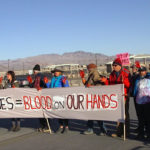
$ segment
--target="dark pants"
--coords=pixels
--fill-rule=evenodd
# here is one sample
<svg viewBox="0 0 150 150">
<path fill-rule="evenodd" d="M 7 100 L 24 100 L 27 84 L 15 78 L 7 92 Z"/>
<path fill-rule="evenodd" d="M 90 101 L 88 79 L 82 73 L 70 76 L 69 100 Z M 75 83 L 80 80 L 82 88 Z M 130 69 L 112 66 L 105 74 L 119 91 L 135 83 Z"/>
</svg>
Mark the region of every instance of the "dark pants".
<svg viewBox="0 0 150 150">
<path fill-rule="evenodd" d="M 102 132 L 106 133 L 107 131 L 106 127 L 105 126 L 103 121 L 101 121 L 97 120 L 97 122 Z M 88 120 L 87 124 L 88 128 L 93 128 L 94 121 L 92 120 Z"/>
<path fill-rule="evenodd" d="M 59 119 L 59 123 L 60 125 L 61 126 L 65 127 L 68 126 L 68 119 Z"/>
<path fill-rule="evenodd" d="M 150 103 L 146 103 L 148 104 L 137 104 L 137 112 L 139 119 L 139 133 L 137 134 L 144 136 L 144 128 L 146 132 L 146 134 L 150 139 Z"/>
<path fill-rule="evenodd" d="M 20 118 L 12 118 L 12 121 L 20 121 Z"/>
<path fill-rule="evenodd" d="M 135 109 L 138 121 L 139 123 L 139 118 L 137 110 L 138 111 L 137 109 L 139 108 L 137 108 L 136 97 L 134 97 L 134 101 Z"/>
<path fill-rule="evenodd" d="M 39 118 L 40 126 L 42 129 L 47 129 L 48 127 L 47 122 L 45 118 Z"/>
</svg>

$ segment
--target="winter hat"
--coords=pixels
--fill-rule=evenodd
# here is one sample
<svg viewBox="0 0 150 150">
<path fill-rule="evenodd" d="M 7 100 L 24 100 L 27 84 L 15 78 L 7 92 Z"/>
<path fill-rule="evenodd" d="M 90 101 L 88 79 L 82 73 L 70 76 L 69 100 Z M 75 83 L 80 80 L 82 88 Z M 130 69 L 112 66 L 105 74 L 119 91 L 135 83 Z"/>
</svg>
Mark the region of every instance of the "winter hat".
<svg viewBox="0 0 150 150">
<path fill-rule="evenodd" d="M 139 72 L 146 71 L 147 71 L 147 68 L 145 66 L 141 66 L 139 69 Z"/>
<path fill-rule="evenodd" d="M 89 64 L 88 66 L 87 64 L 87 69 L 93 69 L 98 67 L 94 64 Z"/>
<path fill-rule="evenodd" d="M 50 72 L 52 73 L 59 72 L 63 73 L 63 71 L 59 69 L 55 68 L 55 69 Z"/>
<path fill-rule="evenodd" d="M 33 69 L 33 70 L 40 71 L 40 65 L 38 64 L 36 64 Z"/>
<path fill-rule="evenodd" d="M 116 58 L 113 62 L 113 65 L 117 65 L 122 66 L 122 63 L 120 58 Z"/>
<path fill-rule="evenodd" d="M 134 64 L 130 67 L 133 68 L 139 69 L 141 66 L 140 67 L 140 62 L 138 61 L 136 61 L 135 64 Z"/>
</svg>

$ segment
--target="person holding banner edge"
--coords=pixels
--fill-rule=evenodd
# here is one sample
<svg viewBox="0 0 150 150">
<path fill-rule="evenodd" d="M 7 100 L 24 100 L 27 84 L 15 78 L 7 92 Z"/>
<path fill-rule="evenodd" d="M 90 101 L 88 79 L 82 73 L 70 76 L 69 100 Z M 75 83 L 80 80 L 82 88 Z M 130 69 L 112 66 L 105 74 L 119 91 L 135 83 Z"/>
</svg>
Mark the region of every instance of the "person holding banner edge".
<svg viewBox="0 0 150 150">
<path fill-rule="evenodd" d="M 129 108 L 129 96 L 130 80 L 130 74 L 128 70 L 122 67 L 122 63 L 120 59 L 121 58 L 116 58 L 113 62 L 113 70 L 110 75 L 109 78 L 110 79 L 104 78 L 103 79 L 102 77 L 101 82 L 104 82 L 105 85 L 123 84 L 124 84 L 124 88 L 125 96 L 124 94 L 125 104 L 125 121 L 126 133 L 126 137 L 129 137 L 130 130 L 129 132 L 130 125 Z M 119 122 L 117 124 L 117 132 L 114 134 L 112 134 L 112 137 L 122 137 L 124 134 L 124 124 Z"/>
<path fill-rule="evenodd" d="M 86 87 L 101 85 L 105 85 L 100 81 L 100 76 L 98 70 L 97 71 L 97 66 L 94 64 L 91 64 L 87 65 L 87 67 L 89 73 L 87 81 L 84 77 L 84 73 L 81 69 L 80 71 L 80 75 L 82 79 L 82 82 L 85 86 Z M 95 121 L 91 120 L 88 120 L 87 124 L 88 128 L 83 134 L 87 135 L 92 134 L 94 133 L 93 128 L 93 122 Z M 107 134 L 107 130 L 105 126 L 103 121 L 101 121 L 97 120 L 99 126 L 101 131 L 98 135 L 105 135 Z"/>
<path fill-rule="evenodd" d="M 4 81 L 3 89 L 10 88 L 20 87 L 19 86 L 19 84 L 16 80 L 15 74 L 14 71 L 9 71 L 6 73 L 7 79 L 8 80 Z M 9 130 L 10 131 L 11 131 L 15 132 L 20 130 L 21 129 L 20 126 L 20 118 L 12 118 L 11 122 L 12 126 Z"/>
</svg>

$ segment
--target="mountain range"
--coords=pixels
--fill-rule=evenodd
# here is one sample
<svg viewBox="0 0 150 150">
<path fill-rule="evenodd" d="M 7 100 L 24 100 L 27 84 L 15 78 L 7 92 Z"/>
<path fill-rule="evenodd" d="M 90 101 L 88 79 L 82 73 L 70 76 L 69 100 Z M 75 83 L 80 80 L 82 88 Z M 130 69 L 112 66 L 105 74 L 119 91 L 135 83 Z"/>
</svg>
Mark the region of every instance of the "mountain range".
<svg viewBox="0 0 150 150">
<path fill-rule="evenodd" d="M 96 53 L 80 51 L 75 51 L 77 52 L 72 52 L 61 54 L 63 55 L 55 54 L 46 54 L 35 56 L 23 58 L 21 58 L 13 60 L 4 60 L 0 61 L 0 71 L 7 71 L 9 67 L 9 70 L 28 70 L 33 68 L 35 64 L 40 64 L 42 68 L 48 65 L 61 64 L 75 64 L 86 65 L 90 63 L 94 63 L 98 65 L 102 65 L 108 62 L 113 60 L 114 58 L 114 56 L 108 56 L 100 53 Z"/>
</svg>

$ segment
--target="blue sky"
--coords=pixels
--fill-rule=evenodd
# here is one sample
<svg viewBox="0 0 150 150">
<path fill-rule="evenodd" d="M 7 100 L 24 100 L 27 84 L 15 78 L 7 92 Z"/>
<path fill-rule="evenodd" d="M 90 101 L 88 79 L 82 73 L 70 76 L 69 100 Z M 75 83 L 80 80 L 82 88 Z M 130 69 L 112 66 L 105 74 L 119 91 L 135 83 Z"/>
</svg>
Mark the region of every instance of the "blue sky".
<svg viewBox="0 0 150 150">
<path fill-rule="evenodd" d="M 0 60 L 11 59 L 50 53 L 55 53 L 62 54 L 65 52 L 69 52 L 81 50 L 109 55 L 114 55 L 118 53 L 127 52 L 134 54 L 150 53 L 150 0 L 0 0 L 0 52 L 1 50 Z"/>
</svg>

